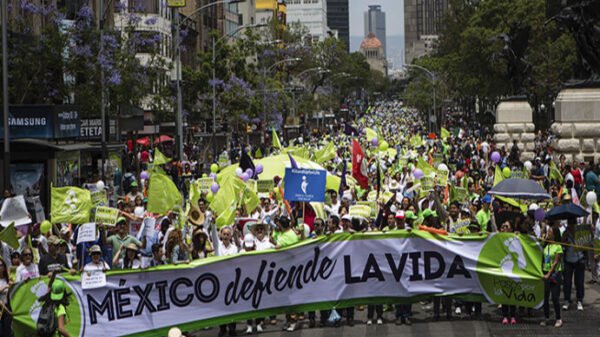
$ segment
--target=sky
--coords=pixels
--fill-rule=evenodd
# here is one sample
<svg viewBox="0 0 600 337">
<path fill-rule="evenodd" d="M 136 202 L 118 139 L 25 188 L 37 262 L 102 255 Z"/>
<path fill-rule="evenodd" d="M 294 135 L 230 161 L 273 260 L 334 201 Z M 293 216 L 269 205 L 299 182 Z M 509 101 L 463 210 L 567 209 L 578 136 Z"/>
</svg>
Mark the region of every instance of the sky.
<svg viewBox="0 0 600 337">
<path fill-rule="evenodd" d="M 404 25 L 403 4 L 405 0 L 349 0 L 350 22 L 350 36 L 359 36 L 364 37 L 364 13 L 368 8 L 369 5 L 381 5 L 382 10 L 386 15 L 386 36 L 397 35 L 403 35 Z"/>
</svg>

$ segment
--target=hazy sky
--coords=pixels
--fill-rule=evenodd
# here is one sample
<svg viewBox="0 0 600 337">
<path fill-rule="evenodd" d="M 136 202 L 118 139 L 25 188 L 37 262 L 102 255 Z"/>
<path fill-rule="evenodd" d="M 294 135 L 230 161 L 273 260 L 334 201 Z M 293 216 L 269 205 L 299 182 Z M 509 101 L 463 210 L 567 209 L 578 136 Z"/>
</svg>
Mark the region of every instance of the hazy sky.
<svg viewBox="0 0 600 337">
<path fill-rule="evenodd" d="M 386 15 L 386 36 L 397 35 L 403 35 L 404 20 L 403 9 L 403 4 L 404 0 L 349 0 L 350 22 L 350 35 L 364 37 L 364 12 L 368 9 L 368 5 L 381 5 L 382 10 Z"/>
</svg>

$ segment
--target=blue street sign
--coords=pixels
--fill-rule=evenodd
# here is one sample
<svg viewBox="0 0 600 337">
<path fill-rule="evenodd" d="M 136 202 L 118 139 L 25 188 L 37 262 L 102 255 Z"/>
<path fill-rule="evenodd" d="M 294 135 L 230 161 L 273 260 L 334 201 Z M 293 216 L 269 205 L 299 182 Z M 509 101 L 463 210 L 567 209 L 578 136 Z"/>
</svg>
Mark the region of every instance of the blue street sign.
<svg viewBox="0 0 600 337">
<path fill-rule="evenodd" d="M 304 169 L 286 168 L 284 179 L 284 199 L 290 201 L 313 202 L 325 202 L 326 175 L 326 170 L 308 169 Z"/>
</svg>

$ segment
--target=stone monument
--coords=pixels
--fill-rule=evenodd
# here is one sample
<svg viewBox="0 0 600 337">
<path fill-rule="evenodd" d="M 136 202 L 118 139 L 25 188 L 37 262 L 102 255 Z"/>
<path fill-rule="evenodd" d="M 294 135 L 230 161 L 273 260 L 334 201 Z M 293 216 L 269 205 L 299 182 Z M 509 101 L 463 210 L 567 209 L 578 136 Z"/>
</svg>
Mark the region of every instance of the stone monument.
<svg viewBox="0 0 600 337">
<path fill-rule="evenodd" d="M 580 0 L 578 1 L 569 1 L 569 5 L 564 7 L 557 13 L 552 15 L 549 21 L 555 21 L 570 32 L 576 42 L 579 59 L 576 75 L 578 79 L 569 81 L 559 93 L 555 101 L 555 122 L 550 128 L 559 138 L 551 145 L 557 151 L 557 155 L 564 154 L 568 160 L 587 161 L 600 158 L 600 29 L 598 24 L 600 20 L 600 0 Z"/>
<path fill-rule="evenodd" d="M 510 96 L 499 103 L 496 109 L 496 123 L 494 127 L 494 140 L 498 148 L 504 147 L 509 152 L 515 139 L 521 151 L 521 160 L 527 160 L 533 156 L 535 127 L 533 123 L 533 111 L 527 100 L 524 83 L 530 79 L 531 66 L 527 61 L 525 53 L 528 43 L 530 27 L 519 22 L 513 22 L 508 33 L 498 35 L 494 40 L 503 42 L 503 49 L 493 56 L 505 59 L 507 66 L 507 78 L 510 83 Z"/>
</svg>

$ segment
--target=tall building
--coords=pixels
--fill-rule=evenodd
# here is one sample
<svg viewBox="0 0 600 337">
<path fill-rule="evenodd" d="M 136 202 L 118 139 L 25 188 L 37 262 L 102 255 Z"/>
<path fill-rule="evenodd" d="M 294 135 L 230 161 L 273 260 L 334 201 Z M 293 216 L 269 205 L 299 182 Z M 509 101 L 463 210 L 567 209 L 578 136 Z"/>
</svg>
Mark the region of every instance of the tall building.
<svg viewBox="0 0 600 337">
<path fill-rule="evenodd" d="M 449 0 L 404 0 L 405 29 L 405 62 L 409 64 L 416 58 L 432 53 L 435 49 L 440 32 L 442 28 L 443 18 L 449 6 Z"/>
<path fill-rule="evenodd" d="M 329 29 L 327 25 L 327 0 L 286 0 L 287 14 L 287 20 L 288 24 L 298 22 L 307 28 L 310 35 L 313 41 L 323 41 L 328 35 Z"/>
<path fill-rule="evenodd" d="M 364 39 L 361 43 L 360 48 L 360 52 L 365 56 L 366 60 L 369 65 L 370 69 L 375 70 L 381 72 L 385 76 L 387 76 L 387 62 L 384 56 L 383 46 L 381 41 L 377 38 L 373 32 L 369 32 L 369 33 Z"/>
<path fill-rule="evenodd" d="M 348 52 L 350 47 L 349 30 L 349 0 L 327 0 L 327 23 L 328 27 L 332 30 L 336 30 L 338 34 L 338 38 L 346 44 L 346 49 Z"/>
<path fill-rule="evenodd" d="M 364 35 L 367 36 L 372 32 L 378 38 L 382 45 L 384 56 L 387 55 L 386 42 L 386 33 L 385 12 L 381 11 L 381 5 L 370 5 L 368 10 L 364 14 L 364 26 L 365 28 Z"/>
</svg>

